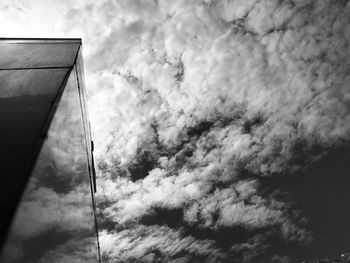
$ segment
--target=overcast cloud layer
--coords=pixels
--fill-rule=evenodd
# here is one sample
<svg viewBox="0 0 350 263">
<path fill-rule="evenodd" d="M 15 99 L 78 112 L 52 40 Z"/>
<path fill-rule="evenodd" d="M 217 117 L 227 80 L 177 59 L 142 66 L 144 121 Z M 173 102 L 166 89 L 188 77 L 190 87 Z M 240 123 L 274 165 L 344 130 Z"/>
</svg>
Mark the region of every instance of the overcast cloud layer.
<svg viewBox="0 0 350 263">
<path fill-rule="evenodd" d="M 312 228 L 314 212 L 306 213 L 307 208 L 299 206 L 294 194 L 300 193 L 280 184 L 288 181 L 293 185 L 305 185 L 305 192 L 311 192 L 314 180 L 344 180 L 330 168 L 324 176 L 312 169 L 332 158 L 346 161 L 350 135 L 350 14 L 350 2 L 324 0 L 256 1 L 252 0 L 216 1 L 172 1 L 158 0 L 152 1 L 130 0 L 102 1 L 44 1 L 19 1 L 0 4 L 2 11 L 0 22 L 18 20 L 11 29 L 21 33 L 20 25 L 28 19 L 34 23 L 24 35 L 41 31 L 46 37 L 56 33 L 65 36 L 82 36 L 84 41 L 86 74 L 90 115 L 96 149 L 98 172 L 98 199 L 101 248 L 104 262 L 294 262 L 300 249 L 312 247 L 320 242 L 318 234 Z M 6 36 L 13 36 L 13 31 L 1 28 Z M 51 23 L 40 25 L 40 21 L 48 19 Z"/>
</svg>

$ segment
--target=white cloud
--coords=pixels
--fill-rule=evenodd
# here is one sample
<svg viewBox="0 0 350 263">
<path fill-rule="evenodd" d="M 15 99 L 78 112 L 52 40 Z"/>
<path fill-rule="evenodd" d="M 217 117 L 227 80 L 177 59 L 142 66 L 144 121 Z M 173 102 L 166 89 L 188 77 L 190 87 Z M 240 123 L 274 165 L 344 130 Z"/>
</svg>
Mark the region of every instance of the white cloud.
<svg viewBox="0 0 350 263">
<path fill-rule="evenodd" d="M 153 207 L 182 208 L 186 223 L 200 224 L 206 228 L 241 225 L 246 228 L 277 227 L 284 241 L 309 242 L 311 235 L 291 215 L 290 207 L 280 200 L 260 193 L 259 177 L 294 172 L 311 162 L 324 152 L 310 152 L 311 147 L 317 144 L 320 148 L 338 144 L 349 138 L 350 124 L 348 105 L 350 97 L 348 86 L 350 42 L 349 12 L 350 4 L 328 1 L 164 1 L 129 1 L 70 2 L 54 5 L 61 11 L 39 30 L 48 36 L 62 15 L 61 33 L 66 36 L 80 35 L 84 37 L 87 86 L 89 93 L 90 114 L 95 141 L 97 159 L 102 159 L 98 178 L 100 191 L 101 213 L 109 219 L 122 224 L 137 220 L 151 212 Z M 123 246 L 109 247 L 119 237 L 128 249 L 128 255 L 140 255 L 147 238 L 130 242 L 129 232 L 106 234 L 103 243 L 109 257 L 117 257 Z M 13 8 L 20 5 L 33 21 L 27 32 L 38 32 L 37 20 L 45 19 L 46 15 L 36 14 L 41 11 L 19 0 L 3 19 L 22 18 L 11 27 L 17 32 L 27 18 Z M 150 149 L 154 164 L 142 180 L 131 182 L 129 169 L 143 148 Z M 248 242 L 237 245 L 235 253 L 245 253 L 243 247 L 257 247 Z M 305 157 L 301 163 L 292 160 L 300 150 Z M 249 173 L 254 179 L 242 179 L 244 173 Z M 140 248 L 130 248 L 133 242 L 140 243 Z M 163 228 L 164 235 L 174 232 Z M 1 34 L 12 35 L 7 29 Z M 288 263 L 288 258 L 283 256 L 278 256 Z M 248 253 L 244 260 L 251 260 Z M 206 122 L 208 127 L 200 126 Z"/>
<path fill-rule="evenodd" d="M 203 262 L 212 262 L 225 258 L 225 254 L 220 249 L 216 248 L 214 242 L 209 240 L 197 240 L 190 236 L 183 237 L 180 232 L 164 227 L 156 227 L 152 226 L 148 227 L 142 226 L 136 226 L 134 228 L 122 231 L 117 234 L 110 233 L 103 231 L 100 236 L 101 247 L 103 248 L 102 255 L 106 260 L 110 260 L 114 262 L 126 262 L 134 260 L 138 262 L 153 262 L 158 259 L 169 262 L 173 259 L 187 260 L 196 255 L 206 255 L 207 259 Z"/>
</svg>

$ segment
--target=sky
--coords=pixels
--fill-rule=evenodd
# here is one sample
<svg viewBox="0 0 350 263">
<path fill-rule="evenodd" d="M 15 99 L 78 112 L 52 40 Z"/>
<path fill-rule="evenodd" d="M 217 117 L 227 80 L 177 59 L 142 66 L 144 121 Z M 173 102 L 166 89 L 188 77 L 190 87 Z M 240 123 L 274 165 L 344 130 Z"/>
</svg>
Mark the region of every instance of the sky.
<svg viewBox="0 0 350 263">
<path fill-rule="evenodd" d="M 324 258 L 338 258 L 340 254 L 350 250 L 349 184 L 350 110 L 350 2 L 342 0 L 264 0 L 131 0 L 101 1 L 1 0 L 0 5 L 0 37 L 82 37 L 90 121 L 93 134 L 97 172 L 97 204 L 102 262 L 300 262 L 305 259 Z"/>
</svg>

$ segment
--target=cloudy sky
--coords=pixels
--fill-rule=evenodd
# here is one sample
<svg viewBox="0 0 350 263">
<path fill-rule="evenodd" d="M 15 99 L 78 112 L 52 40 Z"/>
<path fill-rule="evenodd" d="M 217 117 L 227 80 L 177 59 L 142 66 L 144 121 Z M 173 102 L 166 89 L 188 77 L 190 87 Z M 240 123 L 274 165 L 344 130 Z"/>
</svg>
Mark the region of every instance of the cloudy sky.
<svg viewBox="0 0 350 263">
<path fill-rule="evenodd" d="M 350 250 L 350 194 L 349 190 L 350 116 L 350 1 L 338 0 L 137 0 L 79 0 L 0 0 L 0 37 L 79 37 L 83 38 L 86 83 L 90 118 L 95 143 L 98 191 L 97 200 L 102 258 L 104 262 L 298 262 L 304 259 L 339 257 L 340 253 Z"/>
</svg>

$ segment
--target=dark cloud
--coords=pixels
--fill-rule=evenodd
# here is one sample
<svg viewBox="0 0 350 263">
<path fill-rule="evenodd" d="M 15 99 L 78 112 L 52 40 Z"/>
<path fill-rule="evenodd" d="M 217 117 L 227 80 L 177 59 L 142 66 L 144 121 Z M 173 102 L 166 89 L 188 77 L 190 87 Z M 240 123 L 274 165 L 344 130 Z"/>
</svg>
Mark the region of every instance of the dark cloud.
<svg viewBox="0 0 350 263">
<path fill-rule="evenodd" d="M 136 157 L 128 168 L 128 170 L 130 174 L 130 178 L 133 182 L 134 181 L 145 178 L 151 170 L 152 170 L 158 166 L 158 160 L 157 156 L 154 156 L 149 150 L 140 148 L 137 153 Z"/>
</svg>

